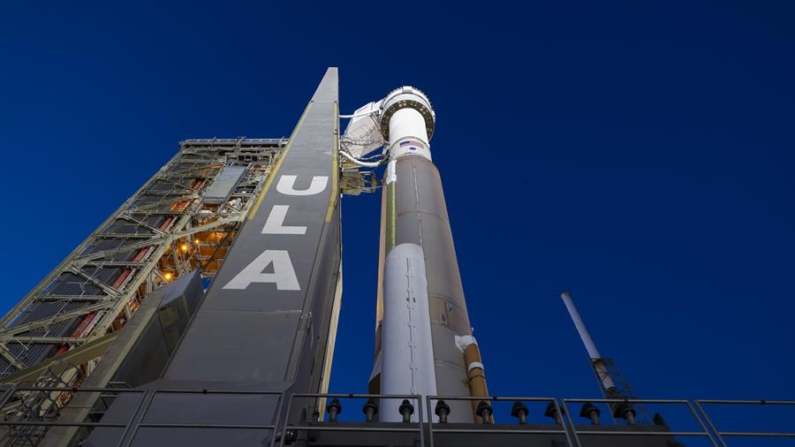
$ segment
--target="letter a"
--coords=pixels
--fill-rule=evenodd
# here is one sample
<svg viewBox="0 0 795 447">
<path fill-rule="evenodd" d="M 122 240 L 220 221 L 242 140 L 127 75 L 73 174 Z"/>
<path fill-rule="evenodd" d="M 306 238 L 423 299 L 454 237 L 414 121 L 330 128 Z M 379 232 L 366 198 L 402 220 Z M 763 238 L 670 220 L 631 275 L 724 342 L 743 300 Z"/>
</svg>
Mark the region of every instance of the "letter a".
<svg viewBox="0 0 795 447">
<path fill-rule="evenodd" d="M 317 194 L 323 191 L 326 187 L 328 179 L 328 176 L 313 176 L 310 186 L 304 190 L 295 190 L 294 187 L 297 176 L 295 175 L 282 175 L 277 185 L 277 191 L 285 195 L 298 196 L 307 196 Z"/>
<path fill-rule="evenodd" d="M 278 290 L 301 290 L 288 252 L 284 250 L 266 250 L 247 266 L 222 288 L 225 289 L 244 290 L 252 283 L 275 283 Z M 271 264 L 273 264 L 273 273 L 263 273 L 263 270 Z"/>
</svg>

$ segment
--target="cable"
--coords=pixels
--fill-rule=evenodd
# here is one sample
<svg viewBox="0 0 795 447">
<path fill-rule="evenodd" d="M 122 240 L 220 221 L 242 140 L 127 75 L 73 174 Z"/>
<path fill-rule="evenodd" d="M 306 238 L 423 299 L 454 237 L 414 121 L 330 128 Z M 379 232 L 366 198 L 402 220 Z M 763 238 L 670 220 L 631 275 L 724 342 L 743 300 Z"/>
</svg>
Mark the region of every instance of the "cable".
<svg viewBox="0 0 795 447">
<path fill-rule="evenodd" d="M 340 150 L 339 153 L 346 158 L 351 161 L 360 166 L 365 167 L 370 167 L 374 168 L 379 166 L 383 164 L 386 159 L 382 158 L 375 162 L 367 162 L 359 160 L 353 157 L 353 156 L 342 150 Z"/>
</svg>

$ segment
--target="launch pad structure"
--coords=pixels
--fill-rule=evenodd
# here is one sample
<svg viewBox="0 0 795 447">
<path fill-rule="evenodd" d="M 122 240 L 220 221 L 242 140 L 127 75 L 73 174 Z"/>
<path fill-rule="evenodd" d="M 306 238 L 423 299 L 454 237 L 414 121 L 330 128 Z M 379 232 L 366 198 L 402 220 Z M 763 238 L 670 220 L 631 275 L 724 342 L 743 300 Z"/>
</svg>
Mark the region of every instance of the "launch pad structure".
<svg viewBox="0 0 795 447">
<path fill-rule="evenodd" d="M 691 445 L 726 447 L 737 437 L 795 438 L 795 433 L 731 432 L 715 425 L 706 408 L 715 405 L 795 405 L 790 401 L 639 400 L 615 371 L 613 360 L 601 357 L 567 293 L 561 295 L 587 348 L 604 399 L 569 399 L 489 395 L 479 346 L 471 331 L 440 174 L 433 162 L 430 142 L 435 129 L 435 113 L 427 95 L 414 87 L 403 86 L 356 110 L 341 133 L 337 68 L 329 68 L 289 138 L 192 139 L 181 142 L 178 153 L 1 319 L 0 334 L 0 447 L 211 446 L 473 446 L 665 447 Z M 381 230 L 374 364 L 367 394 L 328 394 L 342 290 L 340 197 L 382 191 Z M 658 414 L 649 417 L 645 405 L 679 407 L 692 417 L 690 428 L 681 430 Z M 386 166 L 382 180 L 374 169 Z M 361 411 L 359 419 L 346 416 Z"/>
</svg>

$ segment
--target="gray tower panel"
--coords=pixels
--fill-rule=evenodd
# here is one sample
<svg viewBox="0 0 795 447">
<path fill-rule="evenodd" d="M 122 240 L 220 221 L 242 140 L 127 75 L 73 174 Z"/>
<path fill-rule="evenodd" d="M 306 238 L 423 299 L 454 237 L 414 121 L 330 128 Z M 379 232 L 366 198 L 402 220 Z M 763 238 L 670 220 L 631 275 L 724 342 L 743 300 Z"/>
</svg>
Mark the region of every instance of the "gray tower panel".
<svg viewBox="0 0 795 447">
<path fill-rule="evenodd" d="M 330 67 L 305 111 L 264 191 L 248 216 L 188 329 L 173 355 L 161 379 L 144 387 L 161 390 L 210 390 L 210 394 L 150 392 L 136 417 L 144 424 L 197 424 L 268 425 L 276 422 L 279 396 L 241 393 L 255 392 L 319 392 L 329 353 L 326 349 L 332 325 L 332 311 L 340 266 L 339 211 L 336 156 L 338 129 L 337 100 L 337 70 Z M 266 445 L 273 433 L 268 430 L 247 428 L 203 429 L 194 427 L 139 427 L 127 434 L 128 445 L 149 447 L 258 446 Z M 132 395 L 118 398 L 102 421 L 127 422 L 133 419 L 140 397 Z M 302 234 L 265 231 L 265 226 L 276 206 L 288 207 L 282 223 L 276 218 L 276 227 L 306 227 Z M 120 435 L 118 430 L 96 429 L 86 445 L 115 445 Z M 289 255 L 287 264 L 275 262 L 258 266 L 254 261 L 275 252 Z M 289 277 L 293 271 L 297 284 L 275 283 L 266 275 L 277 273 Z M 308 190 L 315 176 L 326 180 L 322 188 Z M 212 394 L 213 390 L 234 391 L 239 394 Z"/>
<path fill-rule="evenodd" d="M 204 194 L 204 201 L 208 203 L 224 203 L 237 185 L 245 172 L 247 168 L 242 166 L 225 166 L 221 171 L 214 182 L 206 190 Z"/>
<path fill-rule="evenodd" d="M 157 305 L 156 317 L 144 321 L 135 316 L 144 314 L 136 313 L 122 332 L 119 343 L 133 332 L 137 324 L 145 324 L 146 326 L 138 337 L 133 347 L 126 353 L 123 361 L 118 367 L 112 378 L 112 382 L 119 382 L 135 387 L 156 379 L 161 375 L 174 348 L 173 342 L 182 336 L 202 297 L 201 278 L 198 271 L 193 271 L 152 292 L 143 303 L 141 308 Z M 98 367 L 106 367 L 101 362 Z"/>
<path fill-rule="evenodd" d="M 337 92 L 336 70 L 330 70 L 319 87 L 293 137 L 263 201 L 243 227 L 209 290 L 204 302 L 164 375 L 166 380 L 201 380 L 219 382 L 260 380 L 264 376 L 281 381 L 291 381 L 287 365 L 298 360 L 292 349 L 293 343 L 273 342 L 273 335 L 289 339 L 296 337 L 300 319 L 309 317 L 304 311 L 315 297 L 307 293 L 315 265 L 315 260 L 321 248 L 321 238 L 329 205 L 338 192 L 332 191 L 334 135 L 337 125 L 335 115 Z M 224 288 L 266 250 L 287 252 L 301 290 L 279 290 L 274 283 L 251 282 L 245 289 Z M 306 227 L 306 234 L 263 234 L 264 225 L 275 205 L 289 206 L 283 225 Z M 280 180 L 287 175 L 297 176 L 293 188 L 298 191 L 308 189 L 314 175 L 327 177 L 327 185 L 321 193 L 303 196 L 283 194 L 276 189 Z"/>
<path fill-rule="evenodd" d="M 231 341 L 223 347 L 223 356 L 211 350 L 203 352 L 199 349 L 179 351 L 178 361 L 185 363 L 192 363 L 197 366 L 193 368 L 179 368 L 178 372 L 180 380 L 197 381 L 210 380 L 232 382 L 283 381 L 288 361 L 288 356 L 274 354 L 291 346 L 301 318 L 301 311 L 265 312 L 227 311 L 229 312 L 206 312 L 198 315 L 192 325 L 201 329 L 189 331 L 187 335 L 195 346 L 215 346 L 219 341 L 219 334 L 223 334 L 223 339 Z M 207 359 L 211 354 L 221 362 L 215 369 L 202 366 Z M 169 369 L 164 378 L 169 379 L 175 375 L 173 367 Z"/>
</svg>

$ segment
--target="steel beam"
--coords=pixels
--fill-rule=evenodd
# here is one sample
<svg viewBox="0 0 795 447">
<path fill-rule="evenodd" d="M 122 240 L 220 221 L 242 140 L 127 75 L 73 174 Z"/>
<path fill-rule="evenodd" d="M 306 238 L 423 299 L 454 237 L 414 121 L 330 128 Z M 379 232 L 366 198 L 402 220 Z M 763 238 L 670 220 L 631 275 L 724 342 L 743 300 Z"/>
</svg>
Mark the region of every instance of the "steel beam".
<svg viewBox="0 0 795 447">
<path fill-rule="evenodd" d="M 25 368 L 27 366 L 13 355 L 5 344 L 5 343 L 0 342 L 0 356 L 1 356 L 11 363 L 11 365 L 20 370 Z"/>
<path fill-rule="evenodd" d="M 97 304 L 90 305 L 68 312 L 50 317 L 46 319 L 29 323 L 14 327 L 0 333 L 0 342 L 8 342 L 10 338 L 15 335 L 41 328 L 48 327 L 56 323 L 78 317 L 94 311 L 103 310 L 112 306 L 113 302 L 105 302 Z"/>
<path fill-rule="evenodd" d="M 39 336 L 15 336 L 11 341 L 22 343 L 51 344 L 81 344 L 90 340 L 86 338 L 74 337 L 61 337 Z"/>
<path fill-rule="evenodd" d="M 114 332 L 93 340 L 84 340 L 86 343 L 63 354 L 46 360 L 34 366 L 22 370 L 11 375 L 7 376 L 2 379 L 2 383 L 15 383 L 19 386 L 24 387 L 31 386 L 36 379 L 49 369 L 57 373 L 62 372 L 52 368 L 57 364 L 68 365 L 79 365 L 98 357 L 104 354 L 104 353 L 119 334 L 119 332 Z M 62 369 L 66 369 L 65 365 Z"/>
<path fill-rule="evenodd" d="M 112 299 L 112 297 L 105 295 L 40 295 L 35 298 L 36 303 L 37 302 L 68 301 L 72 302 L 76 301 L 95 302 L 106 301 Z"/>
<path fill-rule="evenodd" d="M 95 278 L 89 274 L 85 272 L 79 267 L 72 265 L 67 268 L 66 271 L 82 277 L 94 285 L 98 287 L 111 296 L 117 298 L 120 296 L 120 291 L 114 288 Z"/>
</svg>

